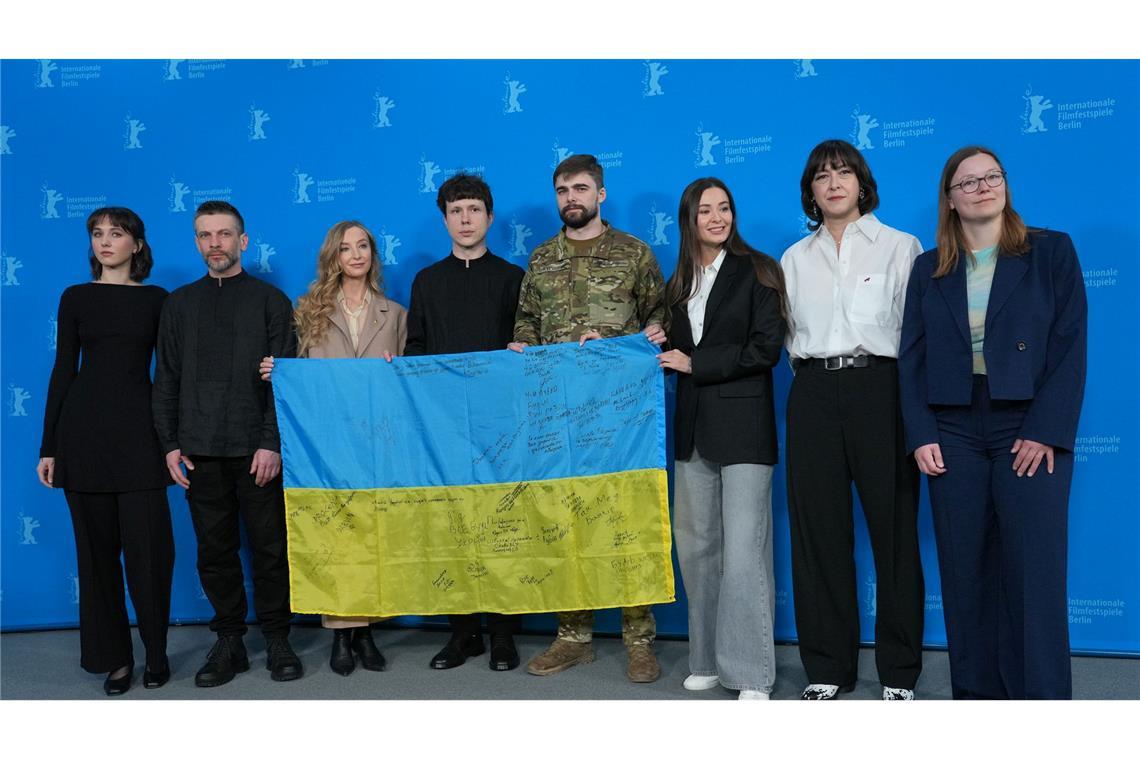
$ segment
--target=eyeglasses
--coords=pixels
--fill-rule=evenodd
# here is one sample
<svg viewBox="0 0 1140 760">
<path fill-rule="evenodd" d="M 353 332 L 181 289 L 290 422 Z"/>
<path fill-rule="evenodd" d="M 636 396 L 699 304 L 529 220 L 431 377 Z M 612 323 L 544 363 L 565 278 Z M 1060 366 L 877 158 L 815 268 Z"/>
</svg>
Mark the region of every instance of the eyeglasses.
<svg viewBox="0 0 1140 760">
<path fill-rule="evenodd" d="M 988 173 L 982 178 L 971 177 L 949 187 L 950 191 L 959 187 L 963 193 L 968 194 L 978 191 L 983 178 L 987 186 L 994 188 L 998 187 L 1002 185 L 1006 176 L 1006 172 L 999 170 L 995 170 Z"/>
</svg>

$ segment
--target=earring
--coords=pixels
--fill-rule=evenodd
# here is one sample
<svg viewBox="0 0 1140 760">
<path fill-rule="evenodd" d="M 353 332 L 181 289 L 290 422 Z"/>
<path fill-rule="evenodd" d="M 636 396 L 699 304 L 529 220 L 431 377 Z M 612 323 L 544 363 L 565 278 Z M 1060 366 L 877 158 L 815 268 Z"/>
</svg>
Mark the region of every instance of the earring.
<svg viewBox="0 0 1140 760">
<path fill-rule="evenodd" d="M 818 209 L 816 203 L 813 198 L 812 205 L 812 207 L 811 216 L 814 217 L 818 216 Z"/>
<path fill-rule="evenodd" d="M 865 189 L 861 188 L 860 189 L 858 198 L 861 200 L 865 199 Z"/>
</svg>

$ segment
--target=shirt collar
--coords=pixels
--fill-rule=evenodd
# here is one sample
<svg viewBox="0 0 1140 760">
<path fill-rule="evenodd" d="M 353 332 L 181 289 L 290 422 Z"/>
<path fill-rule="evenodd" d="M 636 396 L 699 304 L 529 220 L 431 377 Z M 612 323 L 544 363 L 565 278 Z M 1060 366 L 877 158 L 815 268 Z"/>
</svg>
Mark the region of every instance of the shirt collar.
<svg viewBox="0 0 1140 760">
<path fill-rule="evenodd" d="M 872 243 L 876 241 L 878 235 L 883 226 L 873 213 L 866 213 L 848 226 L 860 233 Z M 822 237 L 826 236 L 826 239 L 834 242 L 829 232 L 824 224 L 821 224 L 814 234 L 818 237 Z"/>
<path fill-rule="evenodd" d="M 457 256 L 452 252 L 449 251 L 447 258 L 453 266 L 457 266 L 463 268 L 468 268 L 474 266 L 481 266 L 485 261 L 489 259 L 492 254 L 492 250 L 488 247 L 482 255 L 474 259 L 463 259 Z"/>
<path fill-rule="evenodd" d="M 600 235 L 587 241 L 596 244 L 603 240 L 613 227 L 611 225 L 607 220 L 603 219 L 603 230 Z M 566 234 L 566 227 L 564 224 L 559 232 L 559 236 L 562 240 L 564 245 L 568 246 L 571 244 L 571 240 Z M 576 242 L 583 242 L 581 241 L 573 241 Z"/>
<path fill-rule="evenodd" d="M 237 274 L 221 278 L 215 277 L 208 271 L 203 277 L 203 281 L 209 283 L 213 284 L 217 287 L 225 287 L 226 285 L 235 284 L 244 280 L 249 277 L 247 270 L 243 267 Z"/>
<path fill-rule="evenodd" d="M 708 267 L 702 267 L 702 271 L 706 271 L 711 270 L 714 275 L 718 274 L 721 267 L 726 257 L 726 251 L 722 248 L 718 255 Z"/>
<path fill-rule="evenodd" d="M 338 288 L 336 299 L 338 304 L 346 304 L 346 298 L 342 289 Z M 372 298 L 371 288 L 366 287 L 365 290 L 363 302 L 366 305 L 370 303 Z"/>
<path fill-rule="evenodd" d="M 877 236 L 883 225 L 872 213 L 867 213 L 854 223 L 857 229 L 873 243 L 876 240 Z"/>
</svg>

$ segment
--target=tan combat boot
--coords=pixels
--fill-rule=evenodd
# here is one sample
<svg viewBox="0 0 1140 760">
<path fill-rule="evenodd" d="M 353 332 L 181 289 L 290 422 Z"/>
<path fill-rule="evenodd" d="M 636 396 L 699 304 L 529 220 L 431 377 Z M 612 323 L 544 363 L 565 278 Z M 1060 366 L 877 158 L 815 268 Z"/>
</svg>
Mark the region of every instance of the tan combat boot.
<svg viewBox="0 0 1140 760">
<path fill-rule="evenodd" d="M 627 675 L 630 681 L 636 683 L 650 683 L 656 681 L 660 675 L 660 667 L 657 659 L 652 650 L 651 643 L 627 645 L 627 654 L 628 660 Z"/>
<path fill-rule="evenodd" d="M 577 643 L 558 638 L 552 644 L 546 651 L 532 659 L 527 666 L 527 671 L 531 674 L 541 676 L 551 675 L 568 669 L 576 665 L 592 662 L 595 658 L 595 653 L 591 642 Z"/>
</svg>

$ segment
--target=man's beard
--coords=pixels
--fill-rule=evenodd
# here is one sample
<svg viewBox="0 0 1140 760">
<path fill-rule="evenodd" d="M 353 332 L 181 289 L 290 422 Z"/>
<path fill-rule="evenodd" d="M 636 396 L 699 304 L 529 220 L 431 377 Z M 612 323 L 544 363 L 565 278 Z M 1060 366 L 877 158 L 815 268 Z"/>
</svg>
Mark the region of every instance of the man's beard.
<svg viewBox="0 0 1140 760">
<path fill-rule="evenodd" d="M 231 254 L 223 251 L 209 253 L 206 257 L 206 263 L 208 268 L 216 272 L 226 271 L 240 261 L 240 255 L 236 253 Z M 224 261 L 218 261 L 210 258 L 218 253 L 222 254 L 225 258 Z"/>
<path fill-rule="evenodd" d="M 572 229 L 580 229 L 586 226 L 598 216 L 599 207 L 596 203 L 592 208 L 587 208 L 579 206 L 567 206 L 559 211 L 560 218 L 566 226 Z M 569 211 L 575 211 L 579 209 L 583 209 L 583 211 L 579 216 L 571 217 L 566 213 Z"/>
</svg>

